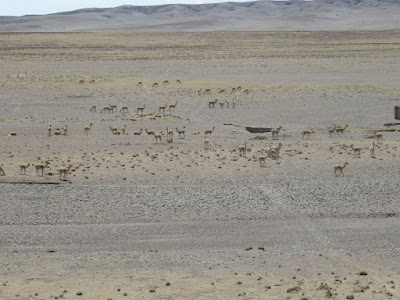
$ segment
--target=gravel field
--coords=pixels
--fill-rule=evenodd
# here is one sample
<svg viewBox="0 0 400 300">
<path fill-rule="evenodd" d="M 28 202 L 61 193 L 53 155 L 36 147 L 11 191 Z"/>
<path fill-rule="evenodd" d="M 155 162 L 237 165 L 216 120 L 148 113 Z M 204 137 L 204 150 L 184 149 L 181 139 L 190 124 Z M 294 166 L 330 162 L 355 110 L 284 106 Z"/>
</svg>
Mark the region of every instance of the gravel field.
<svg viewBox="0 0 400 300">
<path fill-rule="evenodd" d="M 377 32 L 251 33 L 242 44 L 243 33 L 123 34 L 84 33 L 80 34 L 0 34 L 0 163 L 5 173 L 0 179 L 0 299 L 223 299 L 239 297 L 243 299 L 399 299 L 400 208 L 399 197 L 400 126 L 383 126 L 393 122 L 393 105 L 399 105 L 400 53 L 398 31 Z M 269 133 L 251 135 L 244 126 L 282 127 L 276 140 Z M 47 163 L 43 176 L 37 175 L 34 166 L 28 166 L 25 176 L 20 174 L 20 164 Z M 148 129 L 164 133 L 161 144 L 146 133 Z M 345 127 L 343 134 L 328 135 L 328 128 L 339 125 Z M 270 158 L 270 146 L 281 146 L 278 160 Z M 204 149 L 205 131 L 215 128 L 209 138 L 210 149 Z M 346 163 L 342 176 L 335 176 L 334 165 Z M 118 105 L 115 114 L 100 113 L 101 108 Z M 66 180 L 60 180 L 59 168 L 69 168 Z M 173 142 L 166 142 L 166 128 L 174 131 Z M 164 113 L 158 109 L 165 104 L 177 107 Z M 68 135 L 53 135 L 58 127 L 61 132 L 67 124 Z M 126 124 L 126 134 L 114 135 L 109 127 L 122 131 Z M 211 95 L 198 94 L 197 90 L 211 88 Z M 383 143 L 377 143 L 376 132 L 383 133 Z M 176 129 L 185 129 L 185 138 L 179 138 Z M 139 115 L 135 109 L 145 105 L 144 116 Z M 259 158 L 267 155 L 265 166 L 260 166 Z M 315 131 L 309 138 L 301 133 L 305 130 Z M 216 108 L 209 108 L 209 101 L 217 99 Z M 87 136 L 83 131 L 91 122 L 92 128 Z M 376 146 L 373 158 L 369 151 L 374 141 Z M 231 88 L 239 86 L 243 91 L 230 93 Z M 123 105 L 129 108 L 129 113 L 119 113 Z M 247 145 L 244 154 L 239 152 L 239 145 Z M 360 146 L 360 156 L 355 155 L 353 149 Z M 150 88 L 155 81 L 161 84 L 159 88 Z M 163 80 L 169 80 L 169 86 L 161 86 Z M 98 112 L 88 111 L 95 104 Z M 143 80 L 144 87 L 136 87 Z"/>
</svg>

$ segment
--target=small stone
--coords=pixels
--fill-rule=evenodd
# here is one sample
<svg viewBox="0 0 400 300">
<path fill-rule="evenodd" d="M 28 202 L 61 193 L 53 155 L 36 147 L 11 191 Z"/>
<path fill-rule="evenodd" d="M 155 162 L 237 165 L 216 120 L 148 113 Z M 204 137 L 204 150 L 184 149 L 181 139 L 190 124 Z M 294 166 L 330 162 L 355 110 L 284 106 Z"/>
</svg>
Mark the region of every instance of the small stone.
<svg viewBox="0 0 400 300">
<path fill-rule="evenodd" d="M 167 281 L 166 284 L 166 286 L 170 286 L 170 282 Z"/>
<path fill-rule="evenodd" d="M 354 299 L 354 295 L 348 295 L 347 294 L 346 299 Z"/>
<path fill-rule="evenodd" d="M 366 271 L 361 271 L 359 274 L 359 275 L 364 276 L 368 275 L 368 272 Z"/>
<path fill-rule="evenodd" d="M 76 295 L 81 296 L 84 294 L 81 292 L 77 292 Z"/>
<path fill-rule="evenodd" d="M 151 293 L 155 293 L 156 292 L 155 289 L 150 289 L 149 292 Z"/>
<path fill-rule="evenodd" d="M 253 249 L 250 245 L 249 247 L 247 247 L 246 246 L 245 251 L 249 251 Z"/>
<path fill-rule="evenodd" d="M 287 293 L 297 293 L 302 289 L 298 286 L 297 286 L 287 289 Z"/>
</svg>

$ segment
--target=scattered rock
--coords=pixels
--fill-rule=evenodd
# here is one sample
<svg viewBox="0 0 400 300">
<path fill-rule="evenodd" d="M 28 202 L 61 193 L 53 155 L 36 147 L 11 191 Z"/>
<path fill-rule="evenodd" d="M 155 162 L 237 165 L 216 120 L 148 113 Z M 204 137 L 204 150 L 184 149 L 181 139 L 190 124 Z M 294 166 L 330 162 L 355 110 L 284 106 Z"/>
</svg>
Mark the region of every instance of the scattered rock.
<svg viewBox="0 0 400 300">
<path fill-rule="evenodd" d="M 287 289 L 287 293 L 297 294 L 301 289 L 299 286 L 297 286 Z"/>
</svg>

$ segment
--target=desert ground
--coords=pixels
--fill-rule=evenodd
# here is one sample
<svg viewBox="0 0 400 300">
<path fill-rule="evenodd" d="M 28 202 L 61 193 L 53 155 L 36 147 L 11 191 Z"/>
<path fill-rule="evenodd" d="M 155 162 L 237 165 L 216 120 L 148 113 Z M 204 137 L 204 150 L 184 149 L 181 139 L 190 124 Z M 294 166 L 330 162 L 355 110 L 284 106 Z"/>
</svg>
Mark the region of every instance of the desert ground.
<svg viewBox="0 0 400 300">
<path fill-rule="evenodd" d="M 5 173 L 0 179 L 0 299 L 326 299 L 399 299 L 400 223 L 399 194 L 400 126 L 384 124 L 400 122 L 394 119 L 394 105 L 400 105 L 400 30 L 384 31 L 298 32 L 119 33 L 0 34 L 0 165 Z M 281 129 L 275 138 L 271 133 L 249 133 L 245 126 Z M 334 167 L 346 163 L 345 168 L 335 176 Z M 44 165 L 43 176 L 35 171 L 38 164 Z M 280 152 L 274 156 L 271 147 L 280 145 Z M 160 134 L 161 142 L 145 131 Z M 30 164 L 23 175 L 19 165 Z M 60 168 L 66 168 L 66 177 L 60 178 Z M 174 133 L 168 142 L 167 128 Z M 370 149 L 374 142 L 376 147 L 373 156 Z M 260 164 L 260 157 L 265 156 L 265 165 Z M 109 106 L 117 107 L 112 114 Z M 185 137 L 177 134 L 184 129 Z"/>
</svg>

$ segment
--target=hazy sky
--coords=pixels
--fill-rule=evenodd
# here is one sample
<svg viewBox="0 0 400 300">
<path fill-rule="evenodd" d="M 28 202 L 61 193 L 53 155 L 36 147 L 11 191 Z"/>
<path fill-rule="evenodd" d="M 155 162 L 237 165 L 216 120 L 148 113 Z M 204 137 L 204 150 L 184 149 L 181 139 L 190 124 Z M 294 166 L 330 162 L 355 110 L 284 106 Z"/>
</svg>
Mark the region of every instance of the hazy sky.
<svg viewBox="0 0 400 300">
<path fill-rule="evenodd" d="M 94 7 L 113 7 L 123 5 L 153 5 L 177 3 L 198 4 L 205 3 L 226 2 L 229 0 L 0 0 L 0 16 L 18 16 L 30 14 L 45 14 L 57 12 L 73 10 L 81 8 Z M 232 0 L 236 2 L 246 2 L 251 0 Z"/>
</svg>

